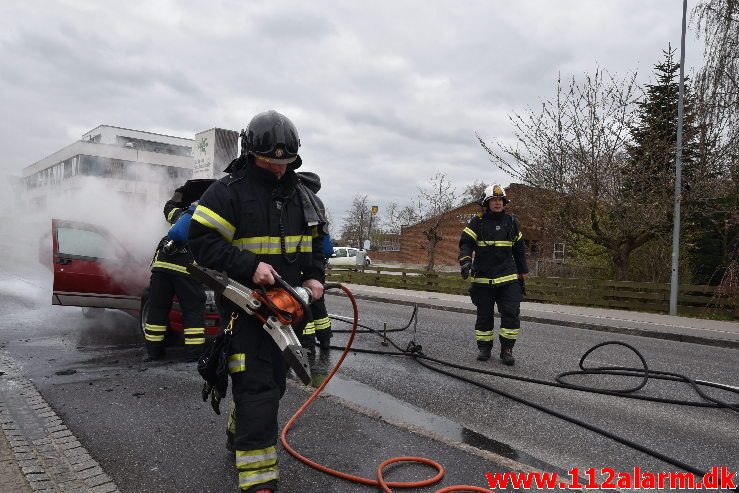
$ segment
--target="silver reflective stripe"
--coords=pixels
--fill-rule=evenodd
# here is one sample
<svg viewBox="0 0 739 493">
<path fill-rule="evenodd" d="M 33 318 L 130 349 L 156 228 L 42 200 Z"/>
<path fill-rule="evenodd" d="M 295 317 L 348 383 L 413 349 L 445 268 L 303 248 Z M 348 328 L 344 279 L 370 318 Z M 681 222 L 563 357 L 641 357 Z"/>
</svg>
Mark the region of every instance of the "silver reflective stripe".
<svg viewBox="0 0 739 493">
<path fill-rule="evenodd" d="M 253 473 L 249 471 L 241 471 L 239 474 L 239 488 L 245 489 L 257 484 L 279 479 L 279 471 L 276 465 L 273 470 L 268 471 L 261 473 Z"/>
<path fill-rule="evenodd" d="M 228 222 L 213 211 L 202 205 L 198 205 L 192 217 L 192 219 L 204 226 L 211 228 L 219 232 L 227 241 L 231 242 L 235 232 L 235 227 Z"/>
<path fill-rule="evenodd" d="M 237 455 L 236 459 L 236 463 L 237 467 L 259 462 L 270 460 L 276 461 L 277 457 L 276 450 L 275 451 L 267 452 L 257 455 Z"/>
</svg>

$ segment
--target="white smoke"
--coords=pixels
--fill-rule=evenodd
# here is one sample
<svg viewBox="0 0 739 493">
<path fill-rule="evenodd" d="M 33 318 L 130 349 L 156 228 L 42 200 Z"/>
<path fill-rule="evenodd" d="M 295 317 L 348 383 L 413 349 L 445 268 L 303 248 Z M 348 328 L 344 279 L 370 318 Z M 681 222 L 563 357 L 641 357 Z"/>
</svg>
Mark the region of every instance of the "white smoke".
<svg viewBox="0 0 739 493">
<path fill-rule="evenodd" d="M 43 284 L 46 302 L 50 303 L 52 276 L 51 220 L 55 219 L 87 223 L 108 232 L 114 240 L 107 244 L 109 251 L 100 256 L 109 259 L 101 264 L 116 284 L 137 287 L 148 284 L 148 266 L 158 243 L 169 227 L 163 215 L 163 208 L 173 189 L 183 183 L 173 183 L 165 173 L 152 170 L 138 173 L 137 182 L 83 176 L 79 175 L 46 189 L 45 205 L 21 206 L 7 180 L 2 180 L 0 191 L 0 219 L 4 224 L 0 245 L 0 268 L 4 273 Z"/>
</svg>

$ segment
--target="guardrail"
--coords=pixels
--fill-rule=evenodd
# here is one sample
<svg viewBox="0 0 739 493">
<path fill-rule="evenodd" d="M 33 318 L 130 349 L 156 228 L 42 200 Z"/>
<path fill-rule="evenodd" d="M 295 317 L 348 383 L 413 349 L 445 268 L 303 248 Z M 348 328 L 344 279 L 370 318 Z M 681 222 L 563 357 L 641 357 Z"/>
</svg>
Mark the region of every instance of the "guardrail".
<svg viewBox="0 0 739 493">
<path fill-rule="evenodd" d="M 650 312 L 669 312 L 670 284 L 563 278 L 529 277 L 526 282 L 526 301 L 599 307 Z M 328 267 L 327 278 L 333 281 L 386 287 L 464 295 L 468 294 L 470 282 L 462 279 L 458 272 L 431 272 L 424 270 L 377 266 L 366 267 Z M 698 285 L 679 285 L 678 307 L 680 314 L 702 316 L 714 314 L 722 318 L 739 317 L 735 300 L 716 294 L 716 286 Z"/>
</svg>

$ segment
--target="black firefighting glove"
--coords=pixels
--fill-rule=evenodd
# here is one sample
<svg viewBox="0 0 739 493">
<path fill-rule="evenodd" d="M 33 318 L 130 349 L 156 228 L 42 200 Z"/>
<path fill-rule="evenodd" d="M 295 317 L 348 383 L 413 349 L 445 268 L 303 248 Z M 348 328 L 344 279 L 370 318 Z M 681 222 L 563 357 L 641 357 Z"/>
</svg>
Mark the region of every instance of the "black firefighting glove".
<svg viewBox="0 0 739 493">
<path fill-rule="evenodd" d="M 211 399 L 211 405 L 214 411 L 218 415 L 220 415 L 220 404 L 222 396 L 217 388 L 205 381 L 201 390 L 202 398 L 203 402 L 207 401 L 209 394 Z"/>
<path fill-rule="evenodd" d="M 468 260 L 461 264 L 461 275 L 463 279 L 467 279 L 469 277 L 472 265 L 472 262 Z"/>
</svg>

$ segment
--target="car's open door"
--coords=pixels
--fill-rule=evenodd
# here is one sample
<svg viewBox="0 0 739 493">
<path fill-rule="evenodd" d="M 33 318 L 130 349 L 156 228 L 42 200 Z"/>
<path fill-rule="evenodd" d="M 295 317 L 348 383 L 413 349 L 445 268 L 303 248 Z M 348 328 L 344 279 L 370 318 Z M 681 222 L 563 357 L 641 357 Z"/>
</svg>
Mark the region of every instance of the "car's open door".
<svg viewBox="0 0 739 493">
<path fill-rule="evenodd" d="M 85 307 L 96 307 L 135 310 L 140 308 L 140 297 L 148 282 L 149 267 L 133 260 L 119 241 L 102 228 L 90 224 L 52 219 L 53 268 L 54 274 L 52 304 Z"/>
</svg>

